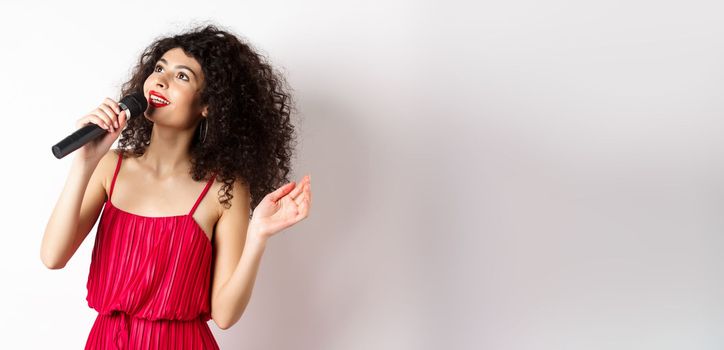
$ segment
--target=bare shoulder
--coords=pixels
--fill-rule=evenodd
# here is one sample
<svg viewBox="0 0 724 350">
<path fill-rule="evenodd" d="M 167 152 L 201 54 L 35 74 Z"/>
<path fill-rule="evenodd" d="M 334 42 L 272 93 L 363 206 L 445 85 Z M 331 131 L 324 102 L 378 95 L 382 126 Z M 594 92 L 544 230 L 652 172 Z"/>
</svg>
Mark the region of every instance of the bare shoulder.
<svg viewBox="0 0 724 350">
<path fill-rule="evenodd" d="M 221 181 L 218 175 L 210 189 L 210 192 L 214 193 L 216 200 L 215 202 L 219 212 L 219 216 L 222 216 L 231 210 L 248 210 L 251 198 L 250 189 L 248 182 L 238 178 L 236 178 L 231 186 L 231 190 L 230 195 L 226 195 L 224 186 L 227 184 Z M 222 204 L 222 200 L 229 198 L 229 197 L 233 197 L 228 201 L 231 206 Z"/>
<path fill-rule="evenodd" d="M 120 149 L 110 149 L 101 159 L 96 167 L 94 174 L 97 174 L 98 182 L 99 180 L 108 195 L 110 185 L 114 174 L 120 152 Z"/>
</svg>

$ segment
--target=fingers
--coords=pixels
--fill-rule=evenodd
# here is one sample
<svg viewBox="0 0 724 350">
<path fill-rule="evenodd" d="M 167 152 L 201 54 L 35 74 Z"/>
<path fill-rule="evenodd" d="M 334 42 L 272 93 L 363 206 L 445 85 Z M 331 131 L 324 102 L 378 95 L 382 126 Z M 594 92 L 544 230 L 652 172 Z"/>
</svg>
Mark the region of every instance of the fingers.
<svg viewBox="0 0 724 350">
<path fill-rule="evenodd" d="M 303 194 L 298 197 L 298 199 L 294 201 L 297 205 L 295 218 L 292 220 L 296 223 L 308 217 L 309 212 L 311 205 L 311 197 L 310 184 L 306 184 Z"/>
<path fill-rule="evenodd" d="M 307 186 L 305 193 L 306 193 L 306 198 L 308 206 L 311 206 L 312 195 L 311 188 L 311 181 Z"/>
<path fill-rule="evenodd" d="M 91 113 L 102 119 L 111 132 L 115 131 L 113 119 L 115 118 L 115 113 L 111 110 L 109 106 L 105 105 L 101 105 L 95 110 Z"/>
<path fill-rule="evenodd" d="M 292 196 L 290 192 L 290 197 L 297 205 L 301 205 L 305 199 L 309 197 L 310 193 L 309 189 L 311 184 L 310 183 L 305 181 L 305 182 L 296 187 L 295 190 L 298 194 L 296 197 Z"/>
<path fill-rule="evenodd" d="M 115 129 L 113 132 L 118 132 L 122 130 L 125 125 L 126 121 L 126 110 L 122 110 L 120 114 L 119 114 L 117 118 L 118 120 L 118 122 L 117 122 L 120 127 Z"/>
<path fill-rule="evenodd" d="M 309 179 L 303 186 L 303 190 L 299 196 L 293 199 L 295 204 L 296 204 L 298 209 L 298 213 L 300 220 L 307 217 L 309 211 L 311 206 L 311 196 L 312 198 L 311 189 L 311 183 Z"/>
<path fill-rule="evenodd" d="M 114 112 L 115 112 L 113 120 L 113 124 L 115 128 L 119 128 L 119 123 L 118 116 L 122 111 L 118 103 L 112 99 L 108 98 L 105 98 L 103 102 L 105 105 L 111 107 Z"/>
<path fill-rule="evenodd" d="M 306 184 L 309 183 L 309 176 L 306 176 L 302 178 L 302 179 L 294 189 L 289 194 L 292 199 L 295 199 L 301 192 Z"/>
<path fill-rule="evenodd" d="M 124 112 L 116 102 L 110 98 L 106 98 L 99 106 L 99 107 L 92 111 L 86 116 L 85 116 L 78 121 L 77 126 L 81 127 L 89 122 L 96 124 L 110 132 L 114 132 L 124 124 L 126 117 Z"/>
<path fill-rule="evenodd" d="M 105 120 L 94 114 L 89 114 L 79 119 L 75 127 L 80 128 L 90 123 L 95 124 L 106 130 L 110 132 L 110 128 L 106 122 L 105 121 Z"/>
<path fill-rule="evenodd" d="M 309 210 L 311 206 L 311 200 L 309 197 L 305 197 L 301 204 L 299 204 L 299 213 L 305 217 L 308 215 Z"/>
<path fill-rule="evenodd" d="M 286 184 L 272 192 L 267 195 L 266 197 L 273 202 L 276 202 L 281 198 L 287 194 L 289 190 L 293 188 L 294 183 L 293 181 Z"/>
<path fill-rule="evenodd" d="M 106 124 L 110 127 L 110 132 L 115 132 L 115 129 L 119 128 L 118 120 L 118 116 L 121 112 L 120 106 L 113 100 L 109 98 L 105 98 L 99 107 L 91 113 L 103 119 Z"/>
</svg>

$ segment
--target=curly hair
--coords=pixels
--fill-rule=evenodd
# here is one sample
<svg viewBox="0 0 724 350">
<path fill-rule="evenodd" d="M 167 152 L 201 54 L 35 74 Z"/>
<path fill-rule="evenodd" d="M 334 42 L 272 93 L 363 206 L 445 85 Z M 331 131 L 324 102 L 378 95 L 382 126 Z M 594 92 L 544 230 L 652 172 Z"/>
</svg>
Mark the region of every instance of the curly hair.
<svg viewBox="0 0 724 350">
<path fill-rule="evenodd" d="M 200 93 L 201 105 L 208 104 L 207 128 L 204 143 L 195 137 L 190 146 L 191 166 L 190 174 L 194 181 L 208 179 L 214 171 L 223 185 L 219 192 L 219 200 L 225 208 L 230 208 L 234 181 L 238 179 L 249 186 L 251 197 L 251 208 L 255 208 L 264 196 L 289 181 L 290 163 L 296 144 L 296 135 L 290 119 L 290 113 L 294 106 L 286 81 L 249 43 L 241 40 L 235 35 L 214 25 L 205 25 L 177 35 L 158 38 L 144 50 L 128 81 L 121 86 L 121 96 L 143 91 L 144 82 L 153 71 L 158 60 L 170 49 L 179 48 L 199 62 L 205 77 L 205 82 Z M 142 156 L 150 142 L 153 123 L 145 118 L 130 118 L 117 143 L 121 156 L 126 156 L 129 152 L 135 156 Z"/>
</svg>

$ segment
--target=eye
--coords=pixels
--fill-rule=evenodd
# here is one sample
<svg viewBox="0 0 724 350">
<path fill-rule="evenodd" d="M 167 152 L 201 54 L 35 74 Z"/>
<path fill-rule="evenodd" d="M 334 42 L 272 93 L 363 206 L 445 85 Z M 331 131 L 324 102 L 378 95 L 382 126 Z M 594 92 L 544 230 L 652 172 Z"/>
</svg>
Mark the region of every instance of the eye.
<svg viewBox="0 0 724 350">
<path fill-rule="evenodd" d="M 182 80 L 186 81 L 190 81 L 189 80 L 188 76 L 184 73 L 179 73 L 179 77 L 182 77 Z M 159 70 L 164 68 L 159 65 L 156 65 L 154 68 L 154 72 L 159 72 L 161 71 Z"/>
</svg>

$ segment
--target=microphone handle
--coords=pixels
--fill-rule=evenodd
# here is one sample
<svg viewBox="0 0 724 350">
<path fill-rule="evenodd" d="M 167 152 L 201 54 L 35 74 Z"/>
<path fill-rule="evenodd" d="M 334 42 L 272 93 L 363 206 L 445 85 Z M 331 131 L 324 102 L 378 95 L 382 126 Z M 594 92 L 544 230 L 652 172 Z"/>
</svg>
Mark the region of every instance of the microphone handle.
<svg viewBox="0 0 724 350">
<path fill-rule="evenodd" d="M 70 153 L 76 150 L 92 140 L 107 133 L 108 131 L 94 123 L 90 123 L 85 125 L 76 131 L 53 146 L 52 147 L 52 152 L 57 159 L 61 159 Z"/>
</svg>

